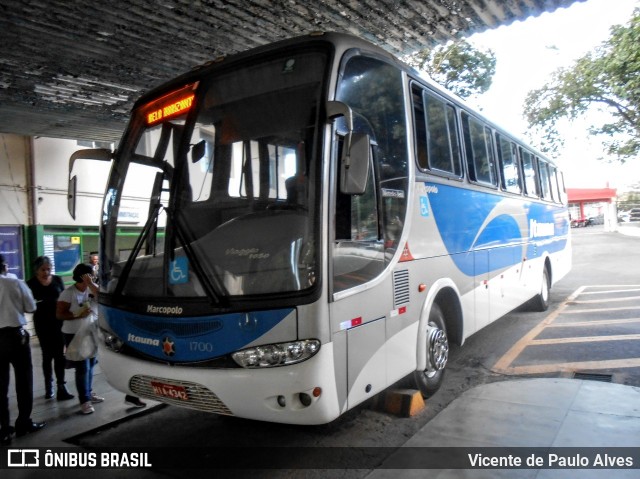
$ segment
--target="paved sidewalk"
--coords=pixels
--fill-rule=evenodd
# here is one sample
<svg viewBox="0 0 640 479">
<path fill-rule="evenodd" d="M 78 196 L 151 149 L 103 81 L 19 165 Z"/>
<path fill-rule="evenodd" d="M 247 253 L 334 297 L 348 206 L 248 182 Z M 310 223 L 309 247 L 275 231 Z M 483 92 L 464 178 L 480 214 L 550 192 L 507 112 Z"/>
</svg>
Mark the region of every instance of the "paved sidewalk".
<svg viewBox="0 0 640 479">
<path fill-rule="evenodd" d="M 631 223 L 622 223 L 618 225 L 617 231 L 622 234 L 629 236 L 640 237 L 640 222 L 635 222 Z"/>
<path fill-rule="evenodd" d="M 47 425 L 40 431 L 20 437 L 13 437 L 11 447 L 57 447 L 72 446 L 64 440 L 134 414 L 141 414 L 158 403 L 144 399 L 147 404 L 147 408 L 134 408 L 124 403 L 124 394 L 110 387 L 98 363 L 94 370 L 93 391 L 106 399 L 103 403 L 95 404 L 95 412 L 88 415 L 81 414 L 75 384 L 73 368 L 66 370 L 67 390 L 76 397 L 70 400 L 58 401 L 54 398 L 48 400 L 44 398 L 45 392 L 44 380 L 41 365 L 42 361 L 41 350 L 36 339 L 31 345 L 33 362 L 34 382 L 34 397 L 32 419 L 37 422 L 45 421 Z M 9 394 L 11 421 L 15 422 L 18 413 L 14 387 L 15 383 L 12 372 Z"/>
<path fill-rule="evenodd" d="M 597 448 L 631 447 L 637 449 L 640 458 L 640 388 L 623 385 L 573 379 L 540 378 L 504 381 L 479 386 L 469 390 L 456 399 L 404 444 L 400 450 L 390 456 L 385 464 L 396 464 L 399 457 L 407 457 L 406 449 L 421 454 L 420 448 L 447 447 L 494 448 L 516 447 L 539 448 L 562 448 L 566 447 Z M 94 391 L 105 398 L 105 402 L 95 405 L 96 413 L 82 416 L 77 399 L 59 402 L 55 399 L 45 400 L 39 345 L 32 344 L 34 364 L 34 398 L 33 421 L 47 421 L 47 426 L 39 432 L 13 439 L 12 448 L 73 446 L 67 439 L 136 414 L 142 414 L 160 403 L 144 400 L 149 404 L 145 409 L 132 408 L 124 404 L 124 395 L 109 386 L 98 365 L 95 370 Z M 633 469 L 482 469 L 472 470 L 378 469 L 368 475 L 367 479 L 397 479 L 425 477 L 441 479 L 489 478 L 530 479 L 564 478 L 589 479 L 635 479 L 640 477 L 640 459 Z M 12 421 L 17 416 L 15 392 L 11 391 L 10 398 Z M 67 370 L 68 389 L 76 395 L 72 370 Z M 149 477 L 154 477 L 152 471 L 145 471 Z"/>
<path fill-rule="evenodd" d="M 524 447 L 529 448 L 585 448 L 601 448 L 604 454 L 608 448 L 625 447 L 640 448 L 640 388 L 622 385 L 572 379 L 541 378 L 498 382 L 475 387 L 457 398 L 406 443 L 403 448 L 449 447 L 490 448 Z M 426 477 L 437 479 L 452 478 L 530 478 L 631 479 L 640 477 L 640 464 L 635 464 L 635 469 L 451 469 L 445 470 L 379 469 L 370 474 L 366 479 L 398 479 Z M 386 464 L 393 464 L 396 459 L 392 454 Z M 396 454 L 408 457 L 401 449 Z M 417 448 L 414 453 L 421 454 Z"/>
</svg>

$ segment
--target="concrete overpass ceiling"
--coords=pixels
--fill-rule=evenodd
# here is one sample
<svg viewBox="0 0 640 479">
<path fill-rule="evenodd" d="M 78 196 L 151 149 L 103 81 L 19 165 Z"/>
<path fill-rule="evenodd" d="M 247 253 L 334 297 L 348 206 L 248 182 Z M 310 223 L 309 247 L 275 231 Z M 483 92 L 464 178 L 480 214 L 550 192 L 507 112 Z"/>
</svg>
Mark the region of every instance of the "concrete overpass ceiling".
<svg viewBox="0 0 640 479">
<path fill-rule="evenodd" d="M 568 6 L 578 0 L 253 0 L 163 0 L 155 1 L 135 0 L 102 2 L 92 1 L 0 0 L 0 133 L 107 141 L 118 141 L 132 104 L 141 94 L 171 78 L 211 59 L 275 41 L 316 31 L 343 31 L 363 37 L 398 55 Z"/>
</svg>

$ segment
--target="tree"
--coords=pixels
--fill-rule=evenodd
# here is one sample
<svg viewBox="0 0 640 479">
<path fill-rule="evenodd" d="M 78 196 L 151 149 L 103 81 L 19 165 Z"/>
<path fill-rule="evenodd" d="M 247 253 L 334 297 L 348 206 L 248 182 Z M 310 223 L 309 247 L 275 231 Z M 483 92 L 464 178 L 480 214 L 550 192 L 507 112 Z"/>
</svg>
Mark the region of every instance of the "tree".
<svg viewBox="0 0 640 479">
<path fill-rule="evenodd" d="M 529 92 L 525 101 L 525 115 L 530 127 L 538 130 L 548 143 L 540 148 L 548 152 L 556 151 L 562 143 L 558 128 L 560 121 L 566 119 L 571 121 L 595 111 L 602 111 L 609 114 L 596 116 L 600 124 L 591 126 L 589 130 L 591 134 L 605 135 L 604 143 L 608 153 L 618 156 L 621 161 L 640 153 L 640 9 L 636 9 L 628 25 L 612 27 L 610 38 L 594 51 L 577 60 L 572 66 L 556 71 L 548 84 L 539 89 Z"/>
<path fill-rule="evenodd" d="M 628 192 L 623 193 L 618 196 L 617 205 L 618 211 L 628 211 L 633 208 L 640 207 L 640 184 L 632 185 L 632 190 Z"/>
<path fill-rule="evenodd" d="M 464 39 L 457 42 L 422 50 L 410 55 L 405 59 L 408 64 L 418 70 L 426 72 L 436 82 L 465 99 L 486 92 L 491 85 L 496 66 L 496 60 L 494 52 L 490 50 L 483 51 L 474 47 Z"/>
</svg>

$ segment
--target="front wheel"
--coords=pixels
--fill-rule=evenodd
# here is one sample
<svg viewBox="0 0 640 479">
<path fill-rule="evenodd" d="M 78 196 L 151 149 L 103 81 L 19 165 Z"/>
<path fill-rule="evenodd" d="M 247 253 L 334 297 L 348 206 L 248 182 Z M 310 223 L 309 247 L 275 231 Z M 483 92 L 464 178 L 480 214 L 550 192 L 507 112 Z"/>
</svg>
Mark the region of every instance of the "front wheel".
<svg viewBox="0 0 640 479">
<path fill-rule="evenodd" d="M 448 360 L 449 350 L 449 344 L 446 329 L 445 317 L 438 305 L 434 304 L 429 314 L 427 333 L 426 335 L 427 361 L 426 369 L 422 371 L 415 371 L 414 376 L 416 384 L 424 398 L 428 398 L 434 395 L 442 385 L 444 379 L 445 367 Z"/>
</svg>

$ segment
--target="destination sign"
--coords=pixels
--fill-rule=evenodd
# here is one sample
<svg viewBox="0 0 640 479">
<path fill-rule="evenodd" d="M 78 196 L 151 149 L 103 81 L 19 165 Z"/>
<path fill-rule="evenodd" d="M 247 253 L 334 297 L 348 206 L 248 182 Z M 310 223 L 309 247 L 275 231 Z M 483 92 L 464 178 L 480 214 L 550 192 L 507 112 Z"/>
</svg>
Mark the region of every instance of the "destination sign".
<svg viewBox="0 0 640 479">
<path fill-rule="evenodd" d="M 185 113 L 191 108 L 195 94 L 194 96 L 193 94 L 185 98 L 180 99 L 168 105 L 151 112 L 147 114 L 147 123 L 152 124 L 165 119 Z"/>
<path fill-rule="evenodd" d="M 148 125 L 154 124 L 173 117 L 179 116 L 188 112 L 193 105 L 195 96 L 193 92 L 195 85 L 190 85 L 186 87 L 171 93 L 153 102 L 149 103 L 145 110 L 146 121 Z"/>
</svg>

